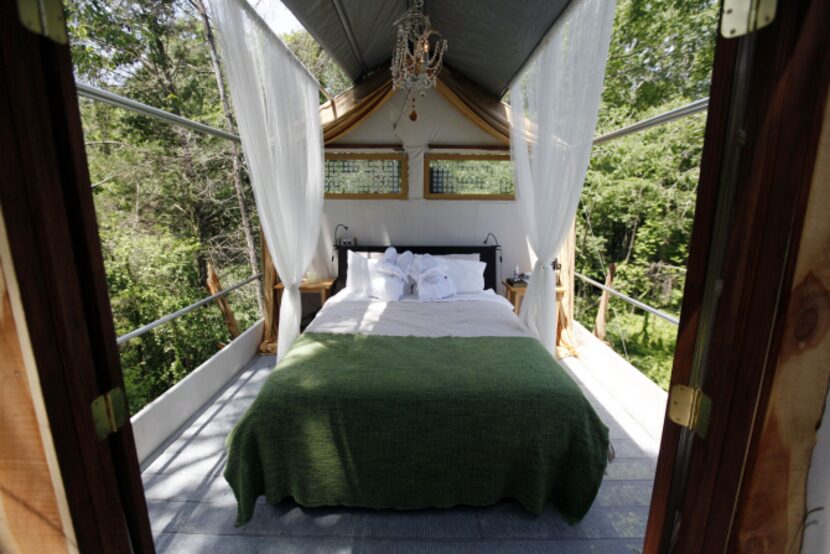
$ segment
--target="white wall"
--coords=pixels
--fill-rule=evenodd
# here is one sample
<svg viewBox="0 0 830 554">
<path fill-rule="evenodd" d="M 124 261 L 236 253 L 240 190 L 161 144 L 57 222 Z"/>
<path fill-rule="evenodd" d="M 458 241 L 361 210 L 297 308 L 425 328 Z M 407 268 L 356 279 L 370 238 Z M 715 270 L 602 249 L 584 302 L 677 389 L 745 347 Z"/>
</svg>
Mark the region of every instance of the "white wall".
<svg viewBox="0 0 830 554">
<path fill-rule="evenodd" d="M 499 268 L 500 277 L 511 276 L 516 264 L 522 272 L 531 270 L 530 256 L 516 203 L 512 201 L 424 200 L 423 195 L 423 157 L 428 145 L 498 145 L 499 141 L 481 129 L 456 109 L 435 90 L 416 98 L 417 121 L 410 121 L 411 101 L 407 104 L 405 94 L 399 93 L 365 121 L 337 142 L 343 144 L 401 144 L 409 156 L 409 200 L 326 200 L 317 255 L 311 267 L 320 274 L 336 275 L 336 261 L 332 263 L 331 258 L 334 227 L 339 223 L 349 226 L 349 235 L 355 237 L 360 245 L 481 245 L 488 232 L 493 232 L 503 246 L 503 263 Z"/>
<path fill-rule="evenodd" d="M 145 468 L 151 463 L 154 456 L 166 442 L 245 367 L 256 353 L 262 337 L 263 320 L 260 320 L 252 326 L 176 384 L 132 417 L 131 421 L 139 463 Z"/>
</svg>

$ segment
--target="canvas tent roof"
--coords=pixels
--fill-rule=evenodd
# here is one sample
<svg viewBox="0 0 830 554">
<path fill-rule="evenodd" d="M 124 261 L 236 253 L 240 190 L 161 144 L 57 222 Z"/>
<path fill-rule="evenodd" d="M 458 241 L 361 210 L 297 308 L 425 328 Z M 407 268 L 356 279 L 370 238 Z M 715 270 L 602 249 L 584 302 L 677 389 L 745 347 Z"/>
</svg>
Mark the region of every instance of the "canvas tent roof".
<svg viewBox="0 0 830 554">
<path fill-rule="evenodd" d="M 445 65 L 471 80 L 496 97 L 502 97 L 509 85 L 571 0 L 518 0 L 514 2 L 500 2 L 496 0 L 424 0 L 424 13 L 430 17 L 432 25 L 448 40 L 448 49 L 444 57 Z M 357 83 L 379 68 L 388 67 L 394 49 L 396 34 L 394 23 L 408 8 L 408 0 L 282 0 L 285 4 L 328 53 L 337 61 L 351 79 Z"/>
<path fill-rule="evenodd" d="M 321 121 L 323 127 L 324 143 L 329 144 L 341 138 L 370 116 L 395 95 L 388 68 L 376 72 L 363 81 L 334 98 L 334 108 L 331 101 L 327 102 L 320 107 Z M 446 100 L 480 128 L 503 144 L 510 144 L 510 108 L 488 92 L 469 80 L 445 67 L 440 75 L 436 89 Z"/>
</svg>

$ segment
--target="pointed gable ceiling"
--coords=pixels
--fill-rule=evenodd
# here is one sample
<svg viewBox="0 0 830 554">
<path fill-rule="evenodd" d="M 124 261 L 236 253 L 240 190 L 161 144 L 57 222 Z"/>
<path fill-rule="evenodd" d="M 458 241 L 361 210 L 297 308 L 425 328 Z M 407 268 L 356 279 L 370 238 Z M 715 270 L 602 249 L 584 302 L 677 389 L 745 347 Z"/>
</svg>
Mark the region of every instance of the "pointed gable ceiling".
<svg viewBox="0 0 830 554">
<path fill-rule="evenodd" d="M 491 94 L 500 97 L 571 0 L 424 0 L 424 13 L 430 17 L 432 25 L 448 40 L 448 49 L 444 57 L 445 64 L 473 81 Z M 396 30 L 393 23 L 407 10 L 408 0 L 282 0 L 285 4 L 354 82 L 358 82 L 377 69 L 388 67 L 395 46 Z"/>
</svg>

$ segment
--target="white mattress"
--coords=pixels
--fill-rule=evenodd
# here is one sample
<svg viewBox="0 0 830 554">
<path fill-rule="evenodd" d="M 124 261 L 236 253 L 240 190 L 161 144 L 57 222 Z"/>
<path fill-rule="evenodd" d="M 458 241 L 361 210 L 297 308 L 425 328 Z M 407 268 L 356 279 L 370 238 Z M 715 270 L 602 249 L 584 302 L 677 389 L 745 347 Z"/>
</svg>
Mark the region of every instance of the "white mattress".
<svg viewBox="0 0 830 554">
<path fill-rule="evenodd" d="M 521 337 L 532 336 L 528 329 L 513 313 L 513 307 L 506 299 L 490 290 L 474 294 L 459 294 L 436 302 L 420 302 L 410 297 L 397 302 L 388 302 L 372 299 L 343 290 L 330 299 L 307 328 L 305 332 L 374 335 L 431 337 L 450 336 L 464 337 L 483 336 Z"/>
</svg>

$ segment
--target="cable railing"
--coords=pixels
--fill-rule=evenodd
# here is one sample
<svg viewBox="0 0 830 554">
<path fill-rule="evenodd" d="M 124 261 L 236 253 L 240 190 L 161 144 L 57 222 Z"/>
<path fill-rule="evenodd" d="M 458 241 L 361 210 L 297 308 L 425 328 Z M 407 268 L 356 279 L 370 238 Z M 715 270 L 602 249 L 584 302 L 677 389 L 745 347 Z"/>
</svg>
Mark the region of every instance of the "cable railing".
<svg viewBox="0 0 830 554">
<path fill-rule="evenodd" d="M 169 322 L 190 312 L 202 306 L 218 299 L 232 292 L 253 281 L 261 278 L 263 274 L 259 273 L 248 278 L 234 285 L 170 314 L 164 316 L 154 321 L 118 337 L 116 342 L 119 346 L 134 338 L 142 335 L 159 326 Z"/>
<path fill-rule="evenodd" d="M 575 276 L 597 288 L 606 291 L 611 294 L 640 309 L 663 319 L 675 325 L 679 325 L 679 319 L 620 292 L 586 276 L 578 272 L 574 272 Z"/>
<path fill-rule="evenodd" d="M 229 140 L 240 142 L 239 136 L 171 113 L 102 89 L 76 82 L 76 87 L 80 96 L 112 105 L 200 132 L 220 137 Z M 709 102 L 708 97 L 696 100 L 687 104 L 633 124 L 596 137 L 592 140 L 594 145 L 600 144 L 656 126 L 662 125 L 681 118 L 706 110 Z"/>
<path fill-rule="evenodd" d="M 705 97 L 668 111 L 594 138 L 592 144 L 597 145 L 631 134 L 653 127 L 662 125 L 673 121 L 708 109 L 709 98 Z"/>
<path fill-rule="evenodd" d="M 241 142 L 239 136 L 223 130 L 198 122 L 189 119 L 102 89 L 76 82 L 76 88 L 79 95 L 99 102 L 105 103 L 176 125 L 206 134 L 215 136 L 236 142 Z"/>
<path fill-rule="evenodd" d="M 205 124 L 191 120 L 108 91 L 80 83 L 75 84 L 80 96 L 125 109 L 169 123 L 236 142 L 240 142 L 239 136 Z M 662 125 L 681 118 L 706 110 L 708 106 L 708 98 L 703 98 L 688 104 L 594 138 L 593 144 L 600 144 L 656 126 Z M 257 274 L 222 291 L 154 321 L 119 337 L 116 343 L 120 345 L 153 329 L 186 314 L 199 307 L 215 300 L 261 277 L 262 274 Z M 580 279 L 641 309 L 657 316 L 675 325 L 679 324 L 678 319 L 602 284 L 579 273 L 574 273 Z"/>
</svg>

